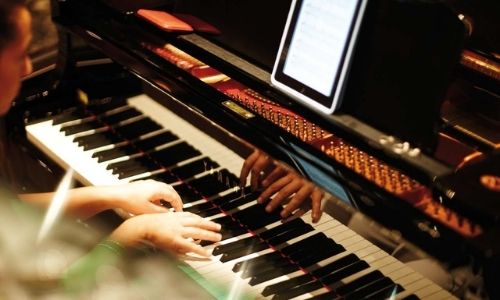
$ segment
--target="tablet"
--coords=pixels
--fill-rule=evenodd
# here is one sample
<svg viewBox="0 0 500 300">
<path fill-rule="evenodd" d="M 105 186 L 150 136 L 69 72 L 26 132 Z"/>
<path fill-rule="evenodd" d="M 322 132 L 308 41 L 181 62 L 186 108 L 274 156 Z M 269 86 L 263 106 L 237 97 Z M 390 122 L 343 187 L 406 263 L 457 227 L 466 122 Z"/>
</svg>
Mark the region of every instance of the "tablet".
<svg viewBox="0 0 500 300">
<path fill-rule="evenodd" d="M 271 77 L 271 81 L 273 85 L 293 98 L 311 107 L 324 113 L 331 114 L 340 107 L 351 59 L 366 6 L 368 0 L 293 0 L 290 9 Z"/>
</svg>

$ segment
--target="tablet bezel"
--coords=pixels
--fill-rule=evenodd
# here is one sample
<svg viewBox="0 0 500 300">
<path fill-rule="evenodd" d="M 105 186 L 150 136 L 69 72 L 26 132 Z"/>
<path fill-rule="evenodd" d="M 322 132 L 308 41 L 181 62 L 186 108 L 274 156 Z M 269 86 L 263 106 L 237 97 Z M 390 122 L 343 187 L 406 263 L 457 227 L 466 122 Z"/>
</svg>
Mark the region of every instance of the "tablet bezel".
<svg viewBox="0 0 500 300">
<path fill-rule="evenodd" d="M 368 0 L 357 0 L 354 16 L 354 21 L 351 23 L 348 35 L 347 42 L 344 47 L 332 88 L 329 95 L 325 95 L 302 83 L 284 73 L 284 68 L 287 56 L 288 49 L 292 40 L 293 35 L 300 10 L 304 0 L 293 0 L 291 4 L 288 16 L 271 76 L 271 83 L 277 88 L 293 98 L 323 113 L 330 114 L 339 109 L 351 60 L 354 49 L 366 6 Z"/>
</svg>

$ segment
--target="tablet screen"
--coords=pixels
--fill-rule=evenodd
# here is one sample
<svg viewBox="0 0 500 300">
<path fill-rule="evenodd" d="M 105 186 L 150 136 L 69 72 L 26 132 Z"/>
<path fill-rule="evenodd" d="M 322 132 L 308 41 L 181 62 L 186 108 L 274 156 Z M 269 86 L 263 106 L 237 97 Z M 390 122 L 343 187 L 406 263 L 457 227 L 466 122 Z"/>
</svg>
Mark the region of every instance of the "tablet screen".
<svg viewBox="0 0 500 300">
<path fill-rule="evenodd" d="M 349 67 L 350 58 L 354 48 L 357 34 L 367 0 L 293 0 L 271 78 L 272 83 L 277 87 L 294 98 L 325 113 L 331 113 L 339 107 L 344 84 Z"/>
</svg>

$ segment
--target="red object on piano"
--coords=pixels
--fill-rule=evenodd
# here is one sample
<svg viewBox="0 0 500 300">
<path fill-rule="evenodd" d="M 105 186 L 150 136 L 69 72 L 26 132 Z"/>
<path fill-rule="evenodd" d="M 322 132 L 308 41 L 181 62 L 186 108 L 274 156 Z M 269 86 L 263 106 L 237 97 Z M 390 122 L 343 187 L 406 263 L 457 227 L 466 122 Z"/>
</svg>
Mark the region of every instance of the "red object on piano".
<svg viewBox="0 0 500 300">
<path fill-rule="evenodd" d="M 188 14 L 174 13 L 173 15 L 191 25 L 195 31 L 208 34 L 217 35 L 221 34 L 220 30 L 211 24 L 203 20 L 196 16 Z"/>
<path fill-rule="evenodd" d="M 152 10 L 142 9 L 137 10 L 137 15 L 149 22 L 155 25 L 163 30 L 171 32 L 179 32 L 186 33 L 193 32 L 193 28 L 187 23 L 164 11 Z"/>
</svg>

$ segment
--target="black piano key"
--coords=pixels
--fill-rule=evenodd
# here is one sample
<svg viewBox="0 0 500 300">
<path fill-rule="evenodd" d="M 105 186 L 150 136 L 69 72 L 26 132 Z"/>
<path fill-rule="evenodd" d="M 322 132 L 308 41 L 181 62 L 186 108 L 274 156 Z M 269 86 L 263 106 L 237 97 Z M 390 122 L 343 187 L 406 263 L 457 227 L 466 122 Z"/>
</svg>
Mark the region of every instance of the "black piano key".
<svg viewBox="0 0 500 300">
<path fill-rule="evenodd" d="M 126 139 L 131 140 L 139 137 L 146 134 L 162 129 L 162 127 L 158 124 L 149 118 L 144 118 L 137 121 L 124 125 L 116 126 L 112 128 L 117 132 Z"/>
<path fill-rule="evenodd" d="M 138 156 L 140 157 L 129 158 L 129 159 L 116 162 L 108 164 L 106 168 L 107 170 L 111 170 L 114 172 L 112 173 L 117 173 L 121 170 L 126 170 L 134 167 L 140 165 L 143 160 L 146 164 L 148 160 L 151 161 L 148 157 L 142 156 Z M 131 154 L 136 155 L 139 153 L 131 153 Z"/>
<path fill-rule="evenodd" d="M 349 254 L 332 262 L 324 266 L 319 268 L 310 274 L 306 274 L 281 282 L 276 283 L 268 286 L 263 289 L 262 295 L 267 296 L 274 294 L 279 293 L 306 283 L 313 281 L 314 276 L 320 278 L 325 276 L 338 270 L 340 270 L 356 262 L 360 261 L 356 255 L 352 254 Z"/>
<path fill-rule="evenodd" d="M 296 270 L 300 267 L 296 265 L 295 266 L 288 260 L 280 258 L 276 261 L 273 254 L 272 259 L 268 259 L 264 256 L 260 256 L 260 258 L 247 261 L 247 268 L 243 274 L 244 278 L 252 276 L 256 276 L 263 273 L 270 272 L 267 267 L 276 268 L 281 266 L 290 265 L 287 269 Z M 318 247 L 318 244 L 306 247 L 293 254 L 297 257 L 292 257 L 292 260 L 296 259 L 299 265 L 304 266 L 308 266 L 314 263 L 331 256 L 334 253 L 340 253 L 339 246 L 335 244 L 335 246 L 323 244 L 321 247 L 328 247 L 319 251 L 314 251 L 313 247 Z M 232 259 L 243 256 L 235 253 L 248 253 L 245 247 L 242 247 L 237 250 L 233 248 L 227 256 L 227 257 Z M 283 235 L 283 242 L 302 235 L 302 228 L 297 228 L 297 230 L 287 232 L 292 234 L 287 234 L 285 238 Z M 263 250 L 269 247 L 269 243 L 260 242 L 251 246 L 259 251 Z M 271 279 L 274 275 L 268 274 L 265 278 Z M 283 275 L 282 271 L 274 274 L 279 274 Z M 256 282 L 261 279 L 257 279 L 253 281 Z M 239 245 L 236 241 L 234 245 Z M 274 261 L 274 263 L 270 263 L 270 261 Z"/>
<path fill-rule="evenodd" d="M 176 144 L 156 152 L 150 153 L 151 157 L 156 160 L 162 165 L 166 167 L 172 166 L 181 162 L 188 159 L 193 158 L 200 155 L 201 153 L 190 145 L 185 142 L 180 143 Z"/>
<path fill-rule="evenodd" d="M 326 276 L 320 279 L 320 281 L 326 285 L 330 285 L 335 283 L 343 279 L 344 278 L 356 273 L 367 268 L 369 268 L 369 265 L 364 261 L 359 261 L 344 268 Z"/>
<path fill-rule="evenodd" d="M 197 213 L 200 217 L 204 217 L 204 218 L 213 216 L 217 214 L 221 213 L 220 209 L 216 207 L 214 207 L 212 208 L 207 210 L 201 211 Z"/>
<path fill-rule="evenodd" d="M 287 266 L 294 266 L 295 270 L 299 269 L 297 266 L 292 264 L 285 258 L 281 256 L 276 256 L 268 255 L 270 256 L 265 256 L 266 260 L 264 261 L 261 260 L 257 261 L 248 261 L 241 269 L 242 271 L 240 275 L 244 279 L 268 272 L 278 268 L 283 268 Z"/>
<path fill-rule="evenodd" d="M 257 197 L 253 198 L 253 199 L 250 197 L 239 197 L 235 199 L 222 205 L 220 205 L 220 208 L 225 211 L 229 211 L 233 209 L 241 206 L 250 202 L 254 201 Z"/>
<path fill-rule="evenodd" d="M 187 179 L 192 177 L 196 175 L 212 169 L 218 168 L 219 166 L 218 164 L 207 157 L 204 157 L 191 162 L 185 165 L 177 167 L 171 169 L 171 172 L 175 174 L 182 179 Z"/>
<path fill-rule="evenodd" d="M 296 297 L 313 291 L 319 289 L 324 286 L 318 281 L 311 281 L 311 282 L 277 293 L 271 298 L 274 299 L 279 300 L 284 299 L 288 299 Z"/>
<path fill-rule="evenodd" d="M 229 216 L 222 216 L 212 220 L 214 222 L 223 225 L 224 228 L 224 225 L 228 225 L 228 226 L 232 224 L 238 224 Z"/>
<path fill-rule="evenodd" d="M 212 253 L 214 255 L 229 253 L 232 251 L 242 248 L 247 247 L 249 247 L 254 244 L 260 243 L 262 241 L 257 237 L 259 236 L 250 236 L 237 241 L 236 241 L 215 247 Z"/>
<path fill-rule="evenodd" d="M 185 184 L 182 184 L 174 186 L 174 188 L 180 196 L 182 200 L 184 203 L 188 203 L 203 199 L 203 197 L 195 190 Z"/>
<path fill-rule="evenodd" d="M 391 286 L 387 286 L 387 287 L 382 289 L 377 292 L 368 295 L 363 298 L 364 299 L 378 299 L 382 300 L 383 299 L 394 299 L 397 294 L 405 290 L 402 286 L 398 284 L 395 284 Z"/>
<path fill-rule="evenodd" d="M 383 290 L 389 288 L 395 288 L 396 286 L 394 282 L 390 279 L 390 278 L 386 277 L 381 279 L 363 287 L 349 294 L 343 296 L 344 299 L 349 300 L 355 300 L 362 299 L 381 290 Z"/>
<path fill-rule="evenodd" d="M 134 146 L 139 149 L 143 151 L 148 151 L 165 144 L 178 140 L 178 137 L 174 134 L 168 131 L 167 132 L 163 132 L 143 139 L 133 141 Z"/>
<path fill-rule="evenodd" d="M 257 257 L 245 261 L 239 262 L 233 267 L 233 271 L 240 270 L 243 265 L 246 265 L 245 275 L 246 274 L 252 275 L 254 271 L 262 268 L 266 265 L 273 264 L 276 266 L 280 266 L 283 260 L 286 264 L 290 264 L 289 259 L 284 259 L 283 254 L 295 260 L 299 259 L 301 255 L 305 255 L 305 253 L 312 253 L 316 247 L 322 247 L 321 244 L 327 247 L 331 245 L 327 242 L 329 241 L 334 242 L 326 237 L 323 233 L 318 233 L 293 244 L 285 247 L 278 252 L 273 252 Z"/>
<path fill-rule="evenodd" d="M 345 251 L 345 248 L 340 245 L 335 245 L 335 246 L 316 252 L 310 253 L 310 254 L 300 258 L 297 262 L 300 267 L 305 268 L 306 268 L 332 256 L 336 255 Z"/>
<path fill-rule="evenodd" d="M 380 271 L 376 270 L 375 270 L 360 277 L 350 282 L 335 289 L 337 293 L 338 294 L 342 296 L 351 293 L 357 289 L 370 283 L 381 279 L 385 277 L 384 276 Z"/>
<path fill-rule="evenodd" d="M 119 167 L 116 168 L 116 174 L 120 175 L 121 174 L 126 175 L 127 172 L 131 172 L 135 169 L 144 169 L 146 172 L 151 171 L 155 171 L 159 169 L 160 167 L 153 161 L 148 157 L 146 156 L 142 156 L 140 157 L 136 157 L 132 159 L 129 160 L 130 164 Z"/>
<path fill-rule="evenodd" d="M 315 280 L 314 277 L 309 274 L 305 274 L 287 280 L 270 285 L 265 287 L 262 292 L 262 295 L 267 297 L 268 296 L 299 286 L 310 282 Z"/>
<path fill-rule="evenodd" d="M 140 162 L 140 166 L 139 166 L 125 170 L 120 170 L 117 174 L 120 180 L 121 179 L 128 178 L 137 175 L 157 170 L 160 168 L 157 164 L 150 160 L 145 163 Z"/>
<path fill-rule="evenodd" d="M 337 251 L 339 250 L 335 249 L 340 246 L 326 236 L 324 239 L 315 239 L 314 244 L 309 243 L 299 249 L 295 252 L 288 255 L 291 260 L 298 262 L 307 257 L 315 255 L 327 251 L 331 251 L 327 249 L 331 249 Z"/>
<path fill-rule="evenodd" d="M 142 113 L 138 111 L 134 108 L 128 108 L 128 109 L 115 113 L 108 115 L 100 116 L 99 119 L 104 123 L 109 125 L 113 125 L 118 123 L 129 119 L 135 117 L 142 115 Z"/>
<path fill-rule="evenodd" d="M 275 261 L 279 259 L 282 259 L 284 257 L 278 252 L 271 252 L 266 254 L 243 261 L 241 261 L 235 264 L 232 269 L 235 273 L 240 271 L 243 267 L 248 266 L 254 264 L 266 264 L 272 261 Z"/>
<path fill-rule="evenodd" d="M 311 292 L 320 288 L 325 284 L 329 284 L 330 281 L 336 282 L 361 270 L 368 267 L 365 261 L 361 261 L 341 270 L 329 275 L 321 280 L 321 282 L 316 280 L 285 290 L 281 290 L 280 292 L 276 293 L 274 299 L 285 299 L 295 297 L 306 293 Z"/>
<path fill-rule="evenodd" d="M 175 182 L 178 182 L 179 180 L 176 176 L 168 171 L 164 171 L 166 172 L 163 172 L 146 177 L 141 179 L 142 180 L 150 179 L 167 183 L 167 184 L 171 184 Z"/>
<path fill-rule="evenodd" d="M 55 116 L 52 120 L 52 124 L 54 125 L 58 125 L 66 122 L 71 121 L 82 119 L 89 116 L 90 115 L 88 111 L 87 111 L 83 108 L 78 108 L 70 112 L 66 112 L 62 114 Z"/>
<path fill-rule="evenodd" d="M 137 174 L 136 172 L 144 173 L 148 169 L 143 167 L 140 163 L 134 160 L 130 160 L 129 162 L 128 160 L 129 165 L 118 168 L 113 169 L 112 173 L 116 175 L 122 175 L 122 177 L 130 177 L 129 174 Z"/>
<path fill-rule="evenodd" d="M 91 122 L 87 122 L 79 124 L 63 126 L 62 125 L 60 131 L 64 132 L 65 135 L 71 135 L 92 130 L 94 130 L 106 128 L 106 125 L 104 125 L 99 121 L 89 121 Z"/>
<path fill-rule="evenodd" d="M 265 231 L 259 234 L 259 236 L 253 236 L 249 237 L 230 243 L 218 246 L 214 248 L 213 253 L 215 255 L 226 253 L 229 253 L 234 250 L 237 249 L 250 246 L 253 244 L 260 243 L 261 239 L 270 239 L 279 235 L 284 232 L 288 232 L 293 229 L 300 225 L 305 227 L 306 224 L 300 219 L 297 219 L 281 224 L 271 229 Z"/>
<path fill-rule="evenodd" d="M 211 199 L 212 203 L 219 206 L 222 210 L 228 211 L 242 205 L 256 200 L 260 193 L 242 193 L 241 190 L 237 190 L 223 196 Z"/>
<path fill-rule="evenodd" d="M 197 214 L 204 217 L 207 217 L 215 215 L 221 213 L 220 209 L 209 202 L 205 202 L 207 203 L 203 203 L 192 206 L 188 208 L 185 208 L 184 211 L 193 212 L 191 213 Z"/>
<path fill-rule="evenodd" d="M 359 261 L 355 263 L 322 278 L 318 281 L 313 281 L 297 287 L 292 288 L 288 290 L 282 291 L 276 294 L 276 299 L 283 299 L 290 298 L 307 293 L 311 292 L 320 288 L 324 285 L 330 285 L 358 272 L 369 267 L 367 263 L 363 261 Z"/>
<path fill-rule="evenodd" d="M 265 231 L 259 234 L 260 237 L 265 240 L 268 240 L 278 236 L 291 230 L 293 230 L 297 228 L 304 227 L 308 224 L 303 221 L 302 219 L 298 218 L 291 220 L 277 226 L 271 229 Z"/>
<path fill-rule="evenodd" d="M 263 295 L 266 296 L 278 293 L 286 290 L 309 282 L 313 280 L 313 276 L 320 278 L 338 270 L 339 270 L 356 262 L 360 260 L 355 254 L 349 254 L 324 266 L 316 270 L 310 274 L 306 274 L 281 282 L 265 287 L 263 291 Z"/>
<path fill-rule="evenodd" d="M 314 246 L 318 247 L 318 245 L 323 244 L 326 240 L 333 241 L 327 237 L 324 233 L 320 232 L 317 233 L 302 240 L 293 244 L 287 246 L 282 249 L 281 250 L 282 253 L 288 256 L 292 256 L 295 253 L 303 250 L 312 246 L 313 248 Z"/>
<path fill-rule="evenodd" d="M 312 275 L 319 278 L 323 277 L 331 273 L 341 269 L 350 265 L 360 260 L 356 255 L 351 253 L 341 258 L 330 263 L 311 272 Z"/>
<path fill-rule="evenodd" d="M 203 211 L 216 207 L 212 204 L 213 203 L 207 202 L 199 204 L 186 208 L 184 208 L 184 211 L 190 212 L 196 214 Z"/>
<path fill-rule="evenodd" d="M 275 274 L 279 276 L 287 274 L 284 270 L 289 269 L 291 272 L 299 269 L 298 265 L 291 263 L 287 258 L 279 257 L 267 263 L 247 265 L 247 268 L 244 269 L 241 275 L 242 278 L 254 277 L 258 277 L 267 273 L 272 272 L 274 273 L 273 270 L 282 270 Z M 269 277 L 270 280 L 275 277 Z"/>
<path fill-rule="evenodd" d="M 104 146 L 112 145 L 125 142 L 125 140 L 119 136 L 117 136 L 114 132 L 108 131 L 104 131 L 106 132 L 101 132 L 88 135 L 75 137 L 73 140 L 75 142 L 80 146 L 82 146 L 85 151 L 95 149 Z"/>
<path fill-rule="evenodd" d="M 224 182 L 219 181 L 220 177 L 219 178 L 218 172 L 211 174 L 207 174 L 203 176 L 189 181 L 188 184 L 193 188 L 200 192 L 200 193 L 206 197 L 210 197 L 226 190 L 232 187 L 231 185 L 229 186 Z"/>
<path fill-rule="evenodd" d="M 273 279 L 296 271 L 299 269 L 296 265 L 289 264 L 283 267 L 274 268 L 265 272 L 259 274 L 254 276 L 250 279 L 249 283 L 251 286 L 259 284 Z"/>
<path fill-rule="evenodd" d="M 139 150 L 134 147 L 130 145 L 125 145 L 119 147 L 106 150 L 98 151 L 94 153 L 93 153 L 92 157 L 97 158 L 99 163 L 105 162 L 111 160 L 121 157 L 128 156 L 135 154 L 139 152 Z M 107 169 L 112 169 L 112 167 L 107 166 L 110 167 Z"/>
<path fill-rule="evenodd" d="M 238 236 L 248 232 L 247 231 L 246 229 L 242 227 L 229 216 L 223 216 L 225 217 L 220 217 L 211 221 L 221 224 L 221 229 L 220 234 L 222 235 L 222 239 L 220 240 L 225 240 L 229 238 Z M 199 244 L 203 246 L 211 244 L 214 242 L 206 241 L 202 241 Z"/>
<path fill-rule="evenodd" d="M 296 253 L 296 257 L 291 260 L 295 262 L 294 265 L 290 262 L 286 264 L 294 267 L 288 267 L 287 270 L 293 271 L 297 270 L 301 267 L 305 268 L 329 257 L 336 254 L 340 253 L 342 247 L 339 245 L 334 246 L 333 248 L 329 248 L 327 245 L 323 246 L 318 245 L 318 249 L 322 249 L 316 251 L 311 248 L 305 249 Z M 264 273 L 271 272 L 271 270 L 266 270 L 266 266 L 256 266 L 251 272 L 252 275 L 256 276 L 264 274 L 265 278 L 272 279 L 274 275 L 269 274 L 265 275 Z M 286 274 L 287 273 L 281 272 L 279 273 L 275 273 L 279 276 Z M 282 266 L 275 266 L 278 267 L 284 267 Z"/>
<path fill-rule="evenodd" d="M 276 246 L 294 238 L 307 233 L 314 230 L 314 228 L 309 224 L 304 224 L 303 226 L 297 227 L 275 236 L 267 240 L 270 245 Z"/>
<path fill-rule="evenodd" d="M 127 156 L 135 155 L 140 153 L 140 150 L 129 144 L 128 145 L 118 146 L 118 147 L 106 150 L 98 151 L 92 154 L 92 157 L 96 157 L 98 162 L 104 162 L 115 159 L 120 157 Z M 109 164 L 108 166 L 108 170 L 114 169 L 112 168 L 114 167 L 109 167 Z"/>
<path fill-rule="evenodd" d="M 237 220 L 251 230 L 255 230 L 262 227 L 266 226 L 279 220 L 281 220 L 280 209 L 276 209 L 276 210 L 270 213 L 265 211 L 265 206 L 261 204 L 256 204 L 237 212 L 232 215 Z"/>
<path fill-rule="evenodd" d="M 220 259 L 221 262 L 227 262 L 244 256 L 253 253 L 261 251 L 270 247 L 269 246 L 268 244 L 262 241 L 256 241 L 255 243 L 248 246 L 234 249 L 230 252 L 224 253 Z M 246 276 L 243 278 L 249 277 L 251 276 Z"/>
</svg>

